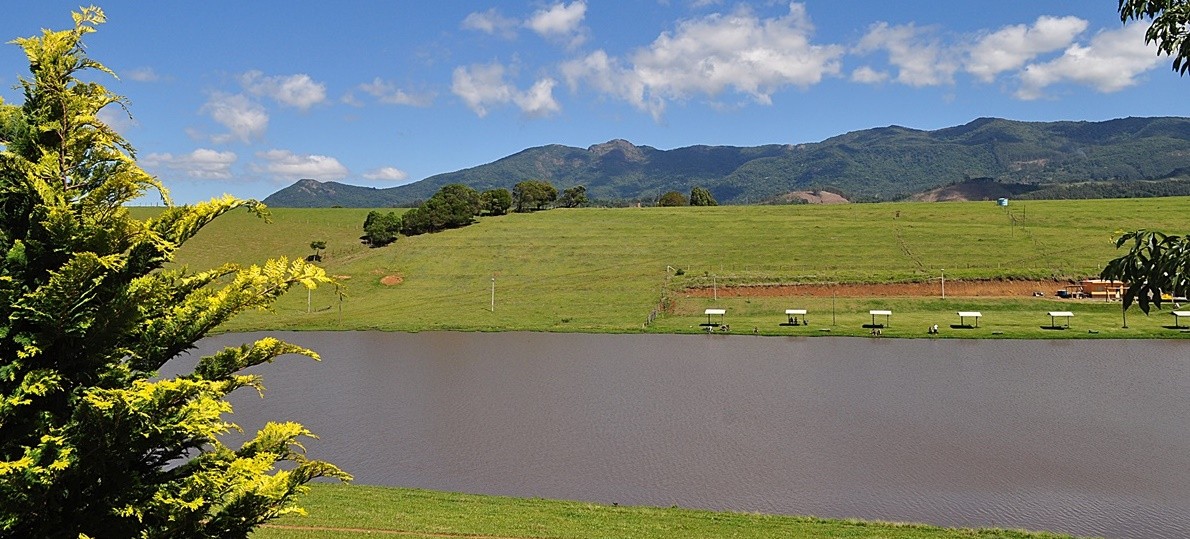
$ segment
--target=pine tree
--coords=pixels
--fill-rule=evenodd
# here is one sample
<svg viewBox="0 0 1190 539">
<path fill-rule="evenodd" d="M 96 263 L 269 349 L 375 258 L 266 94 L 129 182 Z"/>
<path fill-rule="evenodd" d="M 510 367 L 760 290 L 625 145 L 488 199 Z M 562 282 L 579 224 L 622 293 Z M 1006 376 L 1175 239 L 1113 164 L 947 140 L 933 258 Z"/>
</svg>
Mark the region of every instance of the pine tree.
<svg viewBox="0 0 1190 539">
<path fill-rule="evenodd" d="M 271 423 L 237 449 L 224 445 L 219 438 L 236 427 L 224 418 L 231 409 L 225 395 L 242 386 L 261 389 L 259 376 L 242 374 L 242 370 L 292 352 L 317 357 L 313 352 L 269 338 L 202 358 L 191 373 L 161 380 L 157 370 L 237 312 L 266 307 L 291 286 L 332 282 L 321 269 L 304 261 L 273 260 L 258 268 L 229 265 L 196 273 L 168 266 L 178 248 L 216 217 L 239 207 L 264 215 L 261 203 L 226 196 L 193 206 L 174 206 L 160 183 L 137 166 L 132 145 L 97 118 L 101 109 L 125 103 L 100 84 L 79 79 L 82 74 L 111 71 L 85 55 L 82 39 L 106 19 L 100 8 L 88 7 L 74 14 L 74 28 L 15 40 L 29 58 L 31 78 L 21 80 L 23 106 L 0 105 L 0 537 L 244 537 L 262 522 L 297 510 L 292 501 L 314 477 L 350 478 L 332 464 L 306 458 L 298 439 L 312 434 L 296 423 Z M 124 205 L 156 190 L 167 207 L 155 217 L 139 221 Z"/>
</svg>

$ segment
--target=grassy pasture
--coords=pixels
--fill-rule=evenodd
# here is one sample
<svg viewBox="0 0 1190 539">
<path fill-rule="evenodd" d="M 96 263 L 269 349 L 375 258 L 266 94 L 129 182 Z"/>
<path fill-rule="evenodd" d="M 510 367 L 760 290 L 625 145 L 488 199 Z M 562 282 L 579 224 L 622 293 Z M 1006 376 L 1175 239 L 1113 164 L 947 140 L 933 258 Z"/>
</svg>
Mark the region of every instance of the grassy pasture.
<svg viewBox="0 0 1190 539">
<path fill-rule="evenodd" d="M 820 539 L 833 538 L 928 539 L 1058 539 L 1064 535 L 1000 530 L 945 529 L 931 526 L 820 519 L 805 517 L 719 512 L 672 508 L 624 507 L 578 502 L 524 499 L 378 487 L 319 485 L 302 502 L 310 516 L 285 518 L 252 534 L 255 539 L 398 537 L 543 538 L 652 538 L 701 537 Z"/>
<path fill-rule="evenodd" d="M 834 301 L 835 323 L 830 325 L 831 298 L 686 299 L 679 291 L 686 286 L 810 282 L 888 282 L 929 280 L 945 269 L 947 279 L 1074 278 L 1095 274 L 1116 253 L 1112 240 L 1115 231 L 1149 227 L 1177 233 L 1190 229 L 1190 198 L 1014 202 L 1007 210 L 989 202 L 951 203 L 893 203 L 828 206 L 727 206 L 704 208 L 563 209 L 482 219 L 471 227 L 397 240 L 392 246 L 372 250 L 358 243 L 367 209 L 274 209 L 272 224 L 238 211 L 213 222 L 179 254 L 179 262 L 199 270 L 227 260 L 251 264 L 275 256 L 301 257 L 311 254 L 310 241 L 326 240 L 324 266 L 347 286 L 343 302 L 326 286 L 309 295 L 296 289 L 280 301 L 273 312 L 243 314 L 226 329 L 336 329 L 629 332 L 696 332 L 705 306 L 727 307 L 732 330 L 778 334 L 867 334 L 868 308 L 889 308 L 895 312 L 887 336 L 925 336 L 925 326 L 939 324 L 945 337 L 1115 337 L 1180 336 L 1168 314 L 1129 313 L 1129 330 L 1121 329 L 1119 305 L 1026 297 L 1009 299 L 843 298 Z M 810 328 L 779 327 L 784 308 L 803 307 L 811 310 Z M 982 310 L 984 317 L 978 330 L 950 330 L 957 310 Z M 1048 309 L 1077 312 L 1070 331 L 1045 330 Z M 677 302 L 674 311 L 646 329 L 644 319 L 657 306 L 666 288 Z M 382 277 L 400 276 L 401 284 L 382 285 Z M 495 312 L 491 311 L 492 276 L 495 280 Z"/>
</svg>

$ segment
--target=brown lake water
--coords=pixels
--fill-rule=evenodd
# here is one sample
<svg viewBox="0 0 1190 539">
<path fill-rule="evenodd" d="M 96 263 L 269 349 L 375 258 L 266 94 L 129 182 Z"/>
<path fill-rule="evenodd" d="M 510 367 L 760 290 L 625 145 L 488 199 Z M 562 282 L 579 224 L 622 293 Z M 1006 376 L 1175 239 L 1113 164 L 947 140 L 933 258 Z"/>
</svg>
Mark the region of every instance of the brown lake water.
<svg viewBox="0 0 1190 539">
<path fill-rule="evenodd" d="M 247 390 L 233 395 L 236 421 L 252 432 L 266 419 L 299 421 L 322 437 L 306 444 L 311 455 L 338 463 L 361 483 L 531 497 L 917 522 L 942 525 L 1039 529 L 1112 538 L 1190 538 L 1190 343 L 1165 341 L 997 341 L 513 333 L 276 332 L 269 334 L 320 351 L 322 363 L 290 356 L 260 369 L 269 389 L 263 401 Z M 235 334 L 203 341 L 204 352 L 266 334 Z"/>
</svg>

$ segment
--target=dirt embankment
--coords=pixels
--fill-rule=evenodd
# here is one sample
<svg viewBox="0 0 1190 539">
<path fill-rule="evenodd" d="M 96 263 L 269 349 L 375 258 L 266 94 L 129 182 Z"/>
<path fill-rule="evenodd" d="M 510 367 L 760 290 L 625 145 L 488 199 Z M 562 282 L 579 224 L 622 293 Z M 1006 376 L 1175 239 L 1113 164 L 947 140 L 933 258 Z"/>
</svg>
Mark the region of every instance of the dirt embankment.
<svg viewBox="0 0 1190 539">
<path fill-rule="evenodd" d="M 928 297 L 941 296 L 941 282 L 935 281 L 923 283 L 852 284 L 823 285 L 819 284 L 777 285 L 759 285 L 728 287 L 718 287 L 717 292 L 718 297 L 828 297 L 835 295 L 842 297 Z M 1058 290 L 1064 288 L 1069 283 L 1062 281 L 1002 281 L 996 280 L 974 281 L 946 280 L 945 291 L 947 297 L 1008 297 L 1031 296 L 1038 292 L 1051 297 Z M 711 297 L 716 291 L 709 287 L 684 290 L 683 294 L 693 297 Z"/>
</svg>

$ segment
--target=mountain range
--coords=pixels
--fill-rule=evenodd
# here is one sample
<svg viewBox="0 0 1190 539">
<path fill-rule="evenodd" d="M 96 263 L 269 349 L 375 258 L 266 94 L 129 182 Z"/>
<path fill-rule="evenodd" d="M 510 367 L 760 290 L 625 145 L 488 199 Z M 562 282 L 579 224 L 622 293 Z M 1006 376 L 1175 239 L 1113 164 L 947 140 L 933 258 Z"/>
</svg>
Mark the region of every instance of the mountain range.
<svg viewBox="0 0 1190 539">
<path fill-rule="evenodd" d="M 1150 192 L 1153 181 L 1169 181 L 1172 186 L 1188 187 L 1180 178 L 1190 176 L 1190 118 L 1160 117 L 1102 121 L 1025 122 L 985 117 L 960 126 L 928 131 L 892 126 L 851 132 L 814 143 L 754 146 L 695 146 L 663 150 L 618 139 L 584 148 L 553 145 L 530 148 L 487 164 L 437 175 L 410 184 L 383 189 L 304 179 L 267 197 L 263 202 L 274 207 L 379 207 L 412 205 L 433 195 L 443 184 L 462 183 L 477 189 L 508 188 L 525 179 L 547 180 L 560 189 L 584 184 L 591 199 L 608 203 L 651 202 L 667 190 L 688 193 L 695 186 L 707 187 L 720 203 L 735 204 L 789 201 L 828 192 L 853 201 L 895 200 L 913 198 L 935 200 L 929 193 L 945 191 L 948 186 L 978 184 L 980 193 L 995 195 L 987 186 L 1002 186 L 1005 193 L 1048 192 L 1058 188 L 1069 197 L 1070 186 L 1095 185 L 1094 192 L 1111 194 L 1143 181 Z"/>
</svg>

